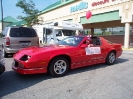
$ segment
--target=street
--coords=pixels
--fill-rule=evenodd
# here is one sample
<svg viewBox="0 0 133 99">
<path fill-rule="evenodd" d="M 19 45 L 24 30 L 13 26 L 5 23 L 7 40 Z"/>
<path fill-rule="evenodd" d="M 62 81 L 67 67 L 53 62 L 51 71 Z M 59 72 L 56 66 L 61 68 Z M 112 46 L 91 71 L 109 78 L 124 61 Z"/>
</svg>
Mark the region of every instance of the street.
<svg viewBox="0 0 133 99">
<path fill-rule="evenodd" d="M 70 70 L 66 76 L 58 78 L 54 78 L 47 74 L 25 75 L 21 75 L 17 73 L 11 69 L 12 59 L 13 61 L 12 56 L 8 58 L 5 59 L 6 63 L 6 71 L 1 75 L 0 76 L 0 99 L 133 99 L 133 51 L 123 51 L 123 53 L 121 57 L 117 59 L 115 64 L 110 66 L 103 64 L 87 67 L 85 67 L 73 70 Z"/>
</svg>

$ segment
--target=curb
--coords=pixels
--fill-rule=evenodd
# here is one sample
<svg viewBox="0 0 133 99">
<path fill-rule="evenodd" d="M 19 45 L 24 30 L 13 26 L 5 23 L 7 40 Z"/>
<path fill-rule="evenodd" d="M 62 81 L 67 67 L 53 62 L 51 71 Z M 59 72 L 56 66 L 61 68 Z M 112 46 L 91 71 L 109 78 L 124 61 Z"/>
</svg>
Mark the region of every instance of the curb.
<svg viewBox="0 0 133 99">
<path fill-rule="evenodd" d="M 133 48 L 122 48 L 122 50 L 133 51 Z"/>
</svg>

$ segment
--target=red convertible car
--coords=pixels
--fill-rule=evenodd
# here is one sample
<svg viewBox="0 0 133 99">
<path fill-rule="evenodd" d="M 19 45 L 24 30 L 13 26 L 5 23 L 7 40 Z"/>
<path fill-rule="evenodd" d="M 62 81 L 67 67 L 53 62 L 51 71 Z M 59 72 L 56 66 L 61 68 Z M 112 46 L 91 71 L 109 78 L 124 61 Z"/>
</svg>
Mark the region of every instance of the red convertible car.
<svg viewBox="0 0 133 99">
<path fill-rule="evenodd" d="M 22 49 L 13 56 L 14 60 L 12 64 L 12 69 L 21 74 L 28 74 L 45 73 L 49 73 L 53 76 L 58 77 L 63 76 L 67 73 L 69 69 L 73 69 L 85 66 L 87 66 L 101 63 L 105 63 L 110 65 L 115 63 L 116 58 L 118 58 L 122 53 L 122 45 L 120 44 L 112 43 L 102 37 L 96 37 L 76 36 L 70 36 L 60 41 L 56 44 L 52 45 L 46 45 L 42 47 L 38 47 L 36 46 Z M 91 46 L 90 46 L 86 43 L 88 39 L 89 40 L 92 42 Z"/>
</svg>

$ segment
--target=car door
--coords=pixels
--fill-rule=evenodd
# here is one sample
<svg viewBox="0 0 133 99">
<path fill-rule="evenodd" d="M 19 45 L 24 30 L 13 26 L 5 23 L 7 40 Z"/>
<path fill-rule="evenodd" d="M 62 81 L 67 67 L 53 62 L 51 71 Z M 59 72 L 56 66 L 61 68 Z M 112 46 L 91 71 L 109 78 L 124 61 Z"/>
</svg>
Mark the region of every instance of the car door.
<svg viewBox="0 0 133 99">
<path fill-rule="evenodd" d="M 74 60 L 71 61 L 74 63 L 73 67 L 81 67 L 91 65 L 91 56 L 86 54 L 86 49 L 87 45 L 83 43 L 84 44 L 82 44 L 75 49 L 74 50 L 73 55 L 74 53 Z"/>
<path fill-rule="evenodd" d="M 80 47 L 74 50 L 76 51 L 72 52 L 75 54 L 73 54 L 74 56 L 74 60 L 71 62 L 75 63 L 73 65 L 72 63 L 73 67 L 77 68 L 75 67 L 80 67 L 87 66 L 99 63 L 102 63 L 103 59 L 102 61 L 101 51 L 101 47 L 99 46 L 96 46 L 92 47 L 83 47 L 85 48 L 81 47 Z"/>
<path fill-rule="evenodd" d="M 106 56 L 105 52 L 106 48 L 103 46 L 102 42 L 99 38 L 95 38 L 95 40 L 93 42 L 97 43 L 93 45 L 95 46 L 87 47 L 89 46 L 83 47 L 81 46 L 85 44 L 84 41 L 82 45 L 81 43 L 81 45 L 78 49 L 78 53 L 77 51 L 78 55 L 77 62 L 78 63 L 77 67 L 79 67 L 91 65 L 100 63 L 104 63 L 105 61 L 105 54 Z"/>
<path fill-rule="evenodd" d="M 85 66 L 89 64 L 89 61 L 91 57 L 87 57 L 86 55 L 85 48 L 79 47 L 76 48 L 72 50 L 71 51 L 72 64 L 72 68 L 76 68 Z"/>
<path fill-rule="evenodd" d="M 103 43 L 102 44 L 102 40 L 99 38 L 95 38 L 95 40 L 93 40 L 93 43 L 95 43 L 94 46 L 87 48 L 85 48 L 86 55 L 86 59 L 91 61 L 90 62 L 88 65 L 91 65 L 100 63 L 104 63 L 105 62 L 106 54 L 106 49 Z"/>
<path fill-rule="evenodd" d="M 80 67 L 85 66 L 89 63 L 86 62 L 88 61 L 86 56 L 85 47 L 86 46 L 82 46 L 82 42 L 81 41 L 83 40 L 84 37 L 78 37 L 81 38 L 81 40 L 79 39 L 79 41 L 78 40 L 77 38 L 77 41 L 73 44 L 77 44 L 78 46 L 75 47 L 75 46 L 70 50 L 69 51 L 69 55 L 70 55 L 72 60 L 71 63 L 72 63 L 71 66 L 72 68 L 76 68 Z M 78 43 L 77 42 L 81 42 L 80 45 L 79 43 Z M 70 41 L 71 41 L 71 40 L 70 39 Z"/>
</svg>

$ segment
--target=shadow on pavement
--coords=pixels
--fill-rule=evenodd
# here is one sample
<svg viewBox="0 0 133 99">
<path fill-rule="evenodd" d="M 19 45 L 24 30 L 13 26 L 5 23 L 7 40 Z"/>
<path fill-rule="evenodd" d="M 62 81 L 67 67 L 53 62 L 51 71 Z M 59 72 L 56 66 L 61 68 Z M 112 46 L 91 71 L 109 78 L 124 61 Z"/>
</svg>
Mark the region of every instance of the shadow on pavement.
<svg viewBox="0 0 133 99">
<path fill-rule="evenodd" d="M 29 75 L 22 75 L 17 73 L 13 71 L 6 71 L 8 72 L 4 72 L 1 76 L 0 74 L 0 97 L 3 97 L 4 96 L 20 90 L 30 87 L 42 81 L 49 79 L 51 79 L 51 76 L 47 74 L 43 74 Z"/>
<path fill-rule="evenodd" d="M 88 66 L 83 67 L 79 68 L 69 71 L 68 75 L 70 75 L 78 73 L 82 73 L 82 72 L 94 70 L 107 67 L 110 66 L 117 66 L 117 64 L 121 64 L 127 61 L 128 61 L 128 59 L 118 58 L 117 57 L 115 64 L 111 65 L 103 64 L 99 64 Z"/>
<path fill-rule="evenodd" d="M 3 97 L 4 96 L 20 90 L 22 90 L 26 88 L 30 87 L 45 80 L 49 79 L 53 79 L 53 77 L 52 77 L 48 74 L 43 74 L 27 75 L 22 75 L 17 73 L 13 71 L 6 71 L 8 72 L 4 72 L 1 76 L 0 74 L 0 97 Z M 65 76 L 68 76 L 74 74 L 81 73 L 87 71 L 95 70 L 100 68 L 104 68 L 108 66 L 117 66 L 117 64 L 120 64 L 125 62 L 129 60 L 126 59 L 119 58 L 115 61 L 117 62 L 113 65 L 110 65 L 102 64 L 90 66 L 85 67 L 76 69 L 74 70 L 69 71 L 67 75 Z"/>
</svg>

